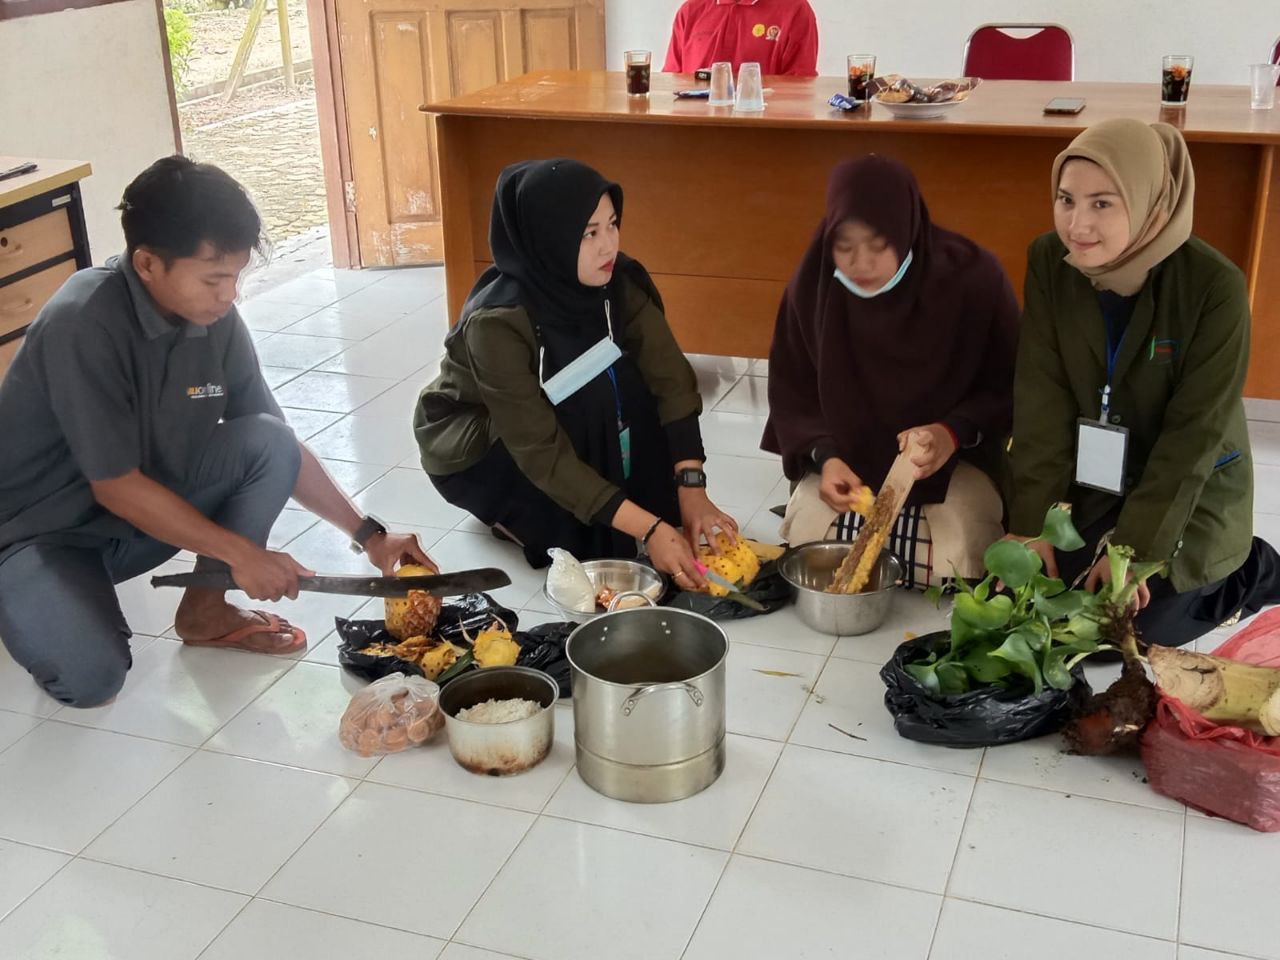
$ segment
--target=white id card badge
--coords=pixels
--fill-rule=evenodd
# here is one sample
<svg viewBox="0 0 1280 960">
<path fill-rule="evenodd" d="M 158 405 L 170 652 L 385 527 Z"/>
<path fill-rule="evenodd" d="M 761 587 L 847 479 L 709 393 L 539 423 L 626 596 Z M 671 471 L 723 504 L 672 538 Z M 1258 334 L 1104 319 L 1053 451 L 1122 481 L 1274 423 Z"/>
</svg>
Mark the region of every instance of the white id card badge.
<svg viewBox="0 0 1280 960">
<path fill-rule="evenodd" d="M 1077 456 L 1075 482 L 1080 485 L 1117 495 L 1123 494 L 1129 432 L 1127 428 L 1107 425 L 1090 419 L 1080 418 L 1077 425 Z"/>
</svg>

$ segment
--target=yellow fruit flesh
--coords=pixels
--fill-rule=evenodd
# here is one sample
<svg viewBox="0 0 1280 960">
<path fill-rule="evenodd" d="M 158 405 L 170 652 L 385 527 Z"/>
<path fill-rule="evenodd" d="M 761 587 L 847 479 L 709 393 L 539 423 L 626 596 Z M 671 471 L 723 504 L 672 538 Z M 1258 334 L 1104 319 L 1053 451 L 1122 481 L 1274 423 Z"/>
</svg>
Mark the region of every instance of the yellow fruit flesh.
<svg viewBox="0 0 1280 960">
<path fill-rule="evenodd" d="M 759 573 L 760 561 L 756 554 L 745 540 L 740 539 L 732 543 L 724 533 L 716 535 L 716 544 L 721 552 L 718 556 L 707 546 L 699 548 L 699 559 L 705 566 L 733 584 L 741 591 L 750 585 Z M 713 596 L 726 596 L 729 591 L 724 587 L 708 581 L 706 592 Z"/>
<path fill-rule="evenodd" d="M 510 631 L 499 627 L 492 627 L 484 629 L 476 636 L 473 646 L 473 652 L 476 662 L 482 667 L 486 667 L 515 664 L 521 648 L 513 639 Z"/>
<path fill-rule="evenodd" d="M 428 595 L 425 591 L 410 591 L 406 598 L 388 598 L 384 605 L 384 618 L 388 632 L 399 641 L 415 636 L 430 635 L 434 630 L 441 606 L 441 599 Z M 411 564 L 400 567 L 396 572 L 396 577 L 422 576 L 431 575 L 438 572 L 424 566 Z"/>
</svg>

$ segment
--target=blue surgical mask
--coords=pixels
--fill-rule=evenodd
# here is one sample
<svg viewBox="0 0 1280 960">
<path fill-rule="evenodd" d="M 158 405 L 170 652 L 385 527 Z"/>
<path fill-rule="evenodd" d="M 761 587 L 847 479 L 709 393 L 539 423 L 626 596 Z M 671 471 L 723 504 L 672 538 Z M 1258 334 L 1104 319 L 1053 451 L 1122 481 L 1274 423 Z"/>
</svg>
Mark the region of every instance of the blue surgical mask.
<svg viewBox="0 0 1280 960">
<path fill-rule="evenodd" d="M 890 291 L 899 284 L 913 261 L 913 252 L 909 250 L 907 255 L 894 275 L 883 286 L 876 290 L 869 290 L 860 286 L 838 269 L 834 269 L 834 277 L 847 289 L 856 296 L 865 299 L 870 299 Z"/>
<path fill-rule="evenodd" d="M 623 354 L 612 336 L 611 314 L 609 301 L 605 300 L 605 311 L 608 334 L 547 380 L 542 378 L 541 368 L 545 351 L 540 351 L 539 364 L 539 375 L 545 395 L 552 405 L 557 405 L 576 393 L 601 374 L 608 370 Z"/>
</svg>

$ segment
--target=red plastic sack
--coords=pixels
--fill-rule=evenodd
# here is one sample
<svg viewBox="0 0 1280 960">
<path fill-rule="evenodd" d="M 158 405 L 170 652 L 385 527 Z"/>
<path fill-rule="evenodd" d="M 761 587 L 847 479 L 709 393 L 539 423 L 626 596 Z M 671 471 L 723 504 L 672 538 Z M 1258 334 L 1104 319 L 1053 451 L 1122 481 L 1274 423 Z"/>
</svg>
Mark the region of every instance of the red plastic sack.
<svg viewBox="0 0 1280 960">
<path fill-rule="evenodd" d="M 1148 725 L 1141 739 L 1142 755 L 1151 787 L 1160 793 L 1206 812 L 1268 832 L 1280 831 L 1280 737 L 1268 737 L 1242 728 L 1215 724 L 1174 698 L 1160 697 L 1154 720 Z M 1264 613 L 1213 652 L 1215 656 L 1258 665 L 1280 667 L 1280 607 Z"/>
</svg>

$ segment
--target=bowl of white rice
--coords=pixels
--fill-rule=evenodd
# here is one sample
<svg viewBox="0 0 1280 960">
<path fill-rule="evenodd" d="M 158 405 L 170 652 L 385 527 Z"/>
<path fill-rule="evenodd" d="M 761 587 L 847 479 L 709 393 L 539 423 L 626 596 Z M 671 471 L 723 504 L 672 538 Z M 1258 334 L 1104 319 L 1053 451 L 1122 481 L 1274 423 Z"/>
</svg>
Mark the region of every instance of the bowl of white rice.
<svg viewBox="0 0 1280 960">
<path fill-rule="evenodd" d="M 460 766 L 474 773 L 492 776 L 506 776 L 522 772 L 540 763 L 550 751 L 554 735 L 554 706 L 560 695 L 557 680 L 542 671 L 522 666 L 495 666 L 462 674 L 442 688 L 440 701 L 451 753 Z"/>
</svg>

